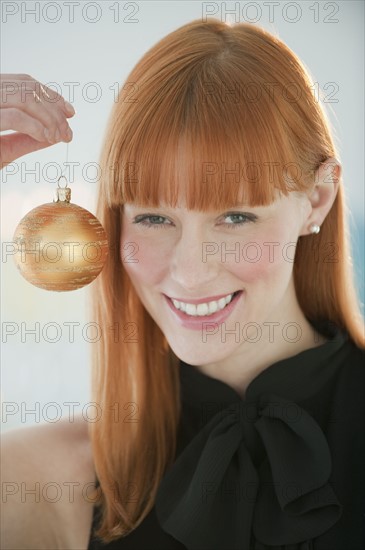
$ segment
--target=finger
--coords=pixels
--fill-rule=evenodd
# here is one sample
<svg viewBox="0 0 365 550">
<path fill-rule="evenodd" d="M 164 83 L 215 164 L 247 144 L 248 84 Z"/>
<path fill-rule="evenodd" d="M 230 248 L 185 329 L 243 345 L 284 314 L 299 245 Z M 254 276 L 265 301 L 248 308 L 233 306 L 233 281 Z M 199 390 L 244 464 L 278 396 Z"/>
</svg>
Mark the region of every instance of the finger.
<svg viewBox="0 0 365 550">
<path fill-rule="evenodd" d="M 47 141 L 50 143 L 55 143 L 50 139 L 48 139 L 45 133 L 46 129 L 39 120 L 38 120 L 24 112 L 15 108 L 7 108 L 1 110 L 0 131 L 11 130 L 30 135 L 34 139 L 41 142 Z M 72 130 L 69 138 L 63 140 L 69 142 L 72 138 Z M 61 139 L 57 140 L 61 142 Z"/>
<path fill-rule="evenodd" d="M 74 107 L 59 94 L 54 90 L 41 83 L 28 74 L 7 74 L 2 73 L 0 76 L 0 87 L 4 87 L 8 84 L 14 82 L 18 85 L 23 81 L 33 82 L 35 91 L 37 92 L 37 87 L 41 93 L 38 92 L 38 96 L 43 97 L 44 100 L 47 100 L 54 104 L 55 102 L 59 102 L 60 107 L 64 110 L 65 114 L 69 118 L 75 115 L 75 111 Z"/>
<path fill-rule="evenodd" d="M 35 139 L 42 142 L 47 140 L 44 132 L 46 128 L 37 120 L 26 113 L 15 108 L 7 108 L 1 110 L 0 131 L 12 130 L 27 134 L 28 134 Z"/>
<path fill-rule="evenodd" d="M 28 114 L 39 121 L 42 125 L 48 129 L 53 143 L 61 140 L 59 139 L 68 140 L 67 133 L 69 127 L 65 112 L 60 108 L 57 109 L 51 100 L 55 100 L 56 96 L 62 97 L 55 93 L 51 96 L 39 82 L 30 81 L 15 81 L 2 83 L 0 103 L 2 109 L 16 108 Z M 64 100 L 61 97 L 63 105 Z"/>
<path fill-rule="evenodd" d="M 1 73 L 0 76 L 0 85 L 2 81 L 22 80 L 31 80 L 34 78 L 29 75 L 24 73 Z"/>
<path fill-rule="evenodd" d="M 0 161 L 1 168 L 12 162 L 16 159 L 34 151 L 52 146 L 50 142 L 45 141 L 41 142 L 34 139 L 27 134 L 15 133 L 10 135 L 1 136 Z"/>
<path fill-rule="evenodd" d="M 63 110 L 67 118 L 74 116 L 75 112 L 74 107 L 59 94 L 54 90 L 45 85 L 46 84 L 36 83 L 39 84 L 39 95 L 47 105 L 48 102 L 51 106 L 55 104 L 59 105 Z"/>
</svg>

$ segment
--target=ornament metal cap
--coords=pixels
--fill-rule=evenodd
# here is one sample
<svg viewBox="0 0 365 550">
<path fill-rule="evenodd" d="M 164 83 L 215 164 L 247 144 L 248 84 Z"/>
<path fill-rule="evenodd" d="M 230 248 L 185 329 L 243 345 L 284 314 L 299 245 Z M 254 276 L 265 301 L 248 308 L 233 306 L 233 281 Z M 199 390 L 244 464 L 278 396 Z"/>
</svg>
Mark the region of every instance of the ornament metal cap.
<svg viewBox="0 0 365 550">
<path fill-rule="evenodd" d="M 69 203 L 71 199 L 71 190 L 72 189 L 67 186 L 67 181 L 65 177 L 66 176 L 60 176 L 57 183 L 58 183 L 58 188 L 56 189 L 53 201 L 54 202 L 64 201 Z M 66 183 L 65 187 L 61 187 L 59 182 L 63 177 L 66 181 Z"/>
</svg>

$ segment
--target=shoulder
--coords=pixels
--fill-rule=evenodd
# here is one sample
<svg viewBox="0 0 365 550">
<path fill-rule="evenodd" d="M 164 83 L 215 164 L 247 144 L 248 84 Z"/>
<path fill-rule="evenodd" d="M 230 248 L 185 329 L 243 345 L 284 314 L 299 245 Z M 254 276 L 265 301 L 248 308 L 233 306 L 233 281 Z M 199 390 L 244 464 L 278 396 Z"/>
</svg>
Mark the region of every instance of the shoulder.
<svg viewBox="0 0 365 550">
<path fill-rule="evenodd" d="M 45 423 L 13 429 L 2 435 L 2 457 L 4 462 L 11 471 L 18 472 L 27 477 L 40 477 L 45 481 L 46 475 L 55 480 L 72 475 L 83 475 L 86 471 L 91 475 L 92 467 L 92 456 L 88 430 L 88 423 L 81 415 L 72 417 L 72 421 L 65 417 L 54 423 Z"/>
<path fill-rule="evenodd" d="M 351 445 L 355 444 L 360 446 L 364 457 L 365 450 L 364 446 L 365 440 L 361 441 L 362 437 L 362 433 L 365 428 L 365 350 L 358 347 L 353 341 L 348 340 L 342 350 L 340 358 L 340 364 L 334 379 L 334 383 L 331 389 L 331 430 L 337 433 L 337 437 L 344 441 L 351 441 Z"/>
<path fill-rule="evenodd" d="M 360 540 L 362 531 L 363 497 L 365 490 L 365 472 L 364 468 L 365 454 L 365 361 L 365 351 L 350 340 L 346 343 L 345 352 L 341 358 L 341 363 L 336 376 L 333 391 L 331 395 L 329 420 L 326 429 L 326 436 L 331 452 L 331 484 L 344 510 L 341 520 L 343 533 L 351 533 L 355 540 Z"/>
<path fill-rule="evenodd" d="M 59 548 L 61 543 L 62 548 L 86 548 L 92 517 L 92 504 L 87 497 L 94 486 L 95 478 L 90 441 L 88 434 L 88 423 L 80 416 L 76 416 L 71 423 L 68 418 L 63 418 L 58 422 L 17 428 L 3 434 L 1 450 L 3 505 L 2 509 L 3 539 L 4 548 Z"/>
<path fill-rule="evenodd" d="M 345 387 L 351 387 L 356 393 L 360 392 L 364 393 L 365 389 L 364 385 L 365 379 L 365 349 L 359 347 L 349 338 L 343 348 L 343 353 L 341 359 L 341 364 L 338 375 L 338 381 L 347 386 Z"/>
</svg>

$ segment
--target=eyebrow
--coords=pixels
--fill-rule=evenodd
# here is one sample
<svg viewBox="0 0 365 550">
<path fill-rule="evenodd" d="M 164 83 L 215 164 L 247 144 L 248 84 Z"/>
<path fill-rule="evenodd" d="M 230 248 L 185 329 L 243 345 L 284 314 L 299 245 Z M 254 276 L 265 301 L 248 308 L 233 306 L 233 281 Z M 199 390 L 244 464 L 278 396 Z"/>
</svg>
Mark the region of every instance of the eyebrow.
<svg viewBox="0 0 365 550">
<path fill-rule="evenodd" d="M 133 204 L 129 205 L 128 203 L 127 207 L 134 208 L 136 208 L 156 210 L 160 209 L 175 210 L 174 208 L 168 205 L 164 205 L 154 206 L 138 204 Z M 237 203 L 239 204 L 232 205 L 222 209 L 222 208 L 215 210 L 214 209 L 210 211 L 208 210 L 201 210 L 201 212 L 207 212 L 207 213 L 216 211 L 217 212 L 224 210 L 232 210 L 236 208 L 259 208 L 256 206 L 251 206 L 241 203 Z M 183 207 L 182 209 L 188 210 L 190 210 Z"/>
</svg>

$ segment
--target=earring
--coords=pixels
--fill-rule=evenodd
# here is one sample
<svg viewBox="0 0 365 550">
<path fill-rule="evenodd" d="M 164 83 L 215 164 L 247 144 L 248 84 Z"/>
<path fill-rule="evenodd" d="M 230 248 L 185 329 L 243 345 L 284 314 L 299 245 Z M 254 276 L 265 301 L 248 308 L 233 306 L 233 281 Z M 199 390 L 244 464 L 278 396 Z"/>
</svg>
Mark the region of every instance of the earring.
<svg viewBox="0 0 365 550">
<path fill-rule="evenodd" d="M 309 227 L 309 229 L 310 233 L 314 234 L 318 234 L 320 231 L 320 226 L 318 224 L 312 223 Z"/>
<path fill-rule="evenodd" d="M 59 180 L 66 176 L 59 176 L 58 185 L 53 202 L 46 203 L 36 207 L 25 215 L 19 223 L 15 231 L 13 240 L 17 250 L 13 257 L 17 268 L 22 276 L 30 283 L 45 290 L 58 291 L 71 291 L 81 288 L 90 283 L 97 277 L 103 268 L 108 255 L 108 241 L 106 233 L 101 223 L 92 213 L 76 204 L 71 203 L 71 190 L 68 186 L 60 187 Z"/>
</svg>

